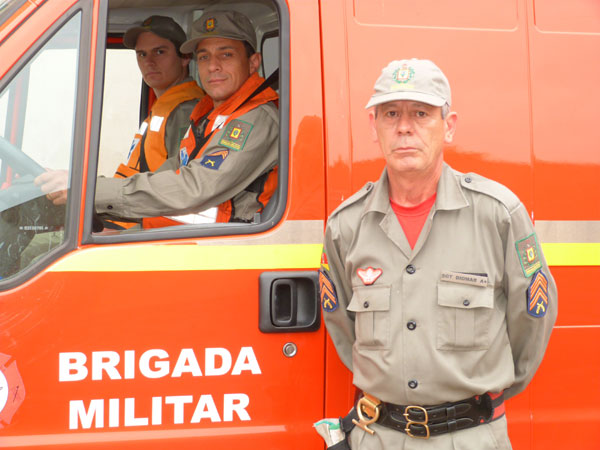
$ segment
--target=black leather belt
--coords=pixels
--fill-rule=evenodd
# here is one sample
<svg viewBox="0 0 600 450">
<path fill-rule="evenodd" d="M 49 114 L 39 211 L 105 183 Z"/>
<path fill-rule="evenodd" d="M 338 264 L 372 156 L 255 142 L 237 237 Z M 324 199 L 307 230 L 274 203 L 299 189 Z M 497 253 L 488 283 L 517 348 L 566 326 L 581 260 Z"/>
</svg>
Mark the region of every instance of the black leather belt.
<svg viewBox="0 0 600 450">
<path fill-rule="evenodd" d="M 503 394 L 487 394 L 476 396 L 456 402 L 450 402 L 433 406 L 397 405 L 380 401 L 366 393 L 359 401 L 347 417 L 343 419 L 345 425 L 351 427 L 348 423 L 351 419 L 353 424 L 372 434 L 374 432 L 367 426 L 374 423 L 405 433 L 411 437 L 426 439 L 430 437 L 477 426 L 498 419 L 504 414 Z"/>
</svg>

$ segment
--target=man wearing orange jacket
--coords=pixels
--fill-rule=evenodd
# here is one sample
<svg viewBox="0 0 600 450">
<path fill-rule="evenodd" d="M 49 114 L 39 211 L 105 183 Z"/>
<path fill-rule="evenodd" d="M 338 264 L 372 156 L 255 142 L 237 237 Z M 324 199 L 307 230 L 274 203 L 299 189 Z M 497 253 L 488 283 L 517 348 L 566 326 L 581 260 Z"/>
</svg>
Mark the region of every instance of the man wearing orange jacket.
<svg viewBox="0 0 600 450">
<path fill-rule="evenodd" d="M 166 159 L 177 155 L 181 139 L 189 123 L 189 116 L 198 101 L 204 96 L 204 92 L 189 75 L 189 63 L 192 57 L 191 53 L 181 53 L 179 48 L 187 39 L 184 31 L 171 17 L 153 15 L 144 20 L 141 25 L 128 29 L 123 38 L 125 47 L 135 50 L 138 65 L 145 83 L 152 89 L 156 99 L 147 117 L 134 137 L 129 153 L 126 164 L 121 164 L 115 173 L 115 177 L 124 178 L 141 172 L 154 171 L 163 164 Z"/>
<path fill-rule="evenodd" d="M 185 32 L 171 17 L 154 15 L 145 19 L 140 26 L 133 27 L 126 31 L 123 40 L 125 47 L 135 50 L 137 61 L 143 80 L 152 89 L 156 99 L 147 117 L 134 137 L 126 163 L 118 166 L 114 178 L 126 178 L 142 172 L 152 172 L 159 168 L 168 158 L 178 155 L 180 142 L 189 124 L 189 117 L 196 104 L 204 96 L 204 92 L 189 75 L 189 65 L 192 53 L 182 53 L 179 48 L 187 39 Z M 63 241 L 63 231 L 36 234 L 22 254 L 20 260 L 21 268 L 29 265 L 34 258 Z M 134 226 L 135 222 L 106 221 L 104 225 L 112 229 L 125 229 Z"/>
<path fill-rule="evenodd" d="M 191 116 L 192 122 L 181 144 L 179 158 L 168 159 L 155 173 L 141 173 L 125 179 L 101 178 L 97 180 L 95 205 L 98 213 L 123 218 L 147 218 L 172 215 L 193 214 L 218 206 L 218 222 L 249 222 L 263 209 L 276 187 L 279 126 L 275 91 L 266 85 L 257 72 L 261 62 L 261 55 L 257 52 L 256 35 L 250 20 L 236 11 L 208 11 L 193 24 L 192 38 L 179 49 L 184 52 L 194 51 L 200 80 L 207 95 L 196 106 Z M 66 202 L 66 180 L 61 181 L 49 172 L 39 176 L 35 181 L 56 205 Z M 160 226 L 166 223 L 152 223 L 147 226 Z"/>
</svg>

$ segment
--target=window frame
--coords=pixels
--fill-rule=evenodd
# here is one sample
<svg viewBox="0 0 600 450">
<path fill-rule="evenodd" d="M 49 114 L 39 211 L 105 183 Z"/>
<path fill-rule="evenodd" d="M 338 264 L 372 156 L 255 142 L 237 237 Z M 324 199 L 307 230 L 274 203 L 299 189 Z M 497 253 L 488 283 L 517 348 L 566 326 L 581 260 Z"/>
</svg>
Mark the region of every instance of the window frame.
<svg viewBox="0 0 600 450">
<path fill-rule="evenodd" d="M 93 223 L 96 177 L 99 145 L 99 134 L 101 114 L 101 105 L 104 88 L 103 83 L 104 63 L 96 62 L 95 89 L 93 98 L 92 133 L 84 212 L 85 216 L 82 240 L 82 244 L 105 244 L 154 241 L 240 235 L 252 235 L 264 232 L 274 227 L 282 218 L 286 208 L 289 180 L 289 104 L 290 90 L 289 81 L 290 77 L 289 26 L 289 10 L 284 0 L 271 0 L 278 14 L 279 20 L 280 47 L 279 52 L 280 63 L 279 70 L 279 118 L 280 122 L 278 187 L 270 201 L 277 202 L 271 214 L 257 223 L 222 223 L 198 225 L 180 225 L 162 228 L 128 231 L 117 234 L 104 235 L 92 233 Z M 99 38 L 96 51 L 98 55 L 103 55 L 106 49 L 106 42 Z M 105 2 L 102 13 L 104 21 L 100 24 L 104 29 L 104 37 L 106 34 L 107 6 Z M 103 35 L 102 30 L 99 30 L 99 36 Z M 91 157 L 93 148 L 95 155 Z"/>
<path fill-rule="evenodd" d="M 77 238 L 79 234 L 81 195 L 83 187 L 81 174 L 84 166 L 85 157 L 84 152 L 85 144 L 87 99 L 90 59 L 90 34 L 88 30 L 92 30 L 92 5 L 88 2 L 81 1 L 76 3 L 59 15 L 57 19 L 14 64 L 14 65 L 0 81 L 0 91 L 4 90 L 15 78 L 39 53 L 44 46 L 77 14 L 81 14 L 79 42 L 78 67 L 76 77 L 75 100 L 72 143 L 73 149 L 71 156 L 70 181 L 70 193 L 66 208 L 65 230 L 63 242 L 43 255 L 27 267 L 21 270 L 9 278 L 0 280 L 0 291 L 8 290 L 23 284 L 27 280 L 40 272 L 61 257 L 77 247 Z M 45 15 L 43 6 L 34 11 L 32 15 Z"/>
</svg>

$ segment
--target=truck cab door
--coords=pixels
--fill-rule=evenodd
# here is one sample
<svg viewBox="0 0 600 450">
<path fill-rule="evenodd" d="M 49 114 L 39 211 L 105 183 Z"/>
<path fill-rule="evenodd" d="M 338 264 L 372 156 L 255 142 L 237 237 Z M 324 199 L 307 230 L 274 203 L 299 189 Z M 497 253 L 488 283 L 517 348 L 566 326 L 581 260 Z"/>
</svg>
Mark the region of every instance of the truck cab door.
<svg viewBox="0 0 600 450">
<path fill-rule="evenodd" d="M 271 448 L 322 448 L 322 441 L 311 426 L 324 415 L 325 332 L 320 320 L 315 275 L 319 265 L 324 218 L 324 184 L 318 2 L 312 2 L 244 2 L 228 5 L 254 17 L 256 24 L 275 22 L 280 38 L 276 52 L 279 71 L 280 179 L 276 203 L 270 217 L 259 217 L 251 224 L 218 224 L 120 232 L 94 232 L 93 217 L 100 135 L 110 126 L 102 116 L 103 99 L 111 88 L 105 68 L 106 37 L 125 20 L 120 32 L 156 10 L 135 9 L 132 2 L 123 2 L 123 8 L 104 1 L 66 3 L 56 0 L 47 0 L 0 47 L 0 132 L 0 152 L 3 188 L 0 192 L 3 255 L 0 259 L 0 387 L 10 393 L 0 408 L 0 448 L 42 448 L 53 444 L 78 448 Z M 67 206 L 57 210 L 32 181 L 44 168 L 63 169 L 71 181 Z M 184 24 L 191 24 L 194 12 L 156 2 L 162 14 L 171 13 Z M 18 40 L 32 44 L 26 52 L 8 52 L 19 47 Z M 294 85 L 290 84 L 292 58 L 296 68 Z M 290 16 L 298 17 L 299 23 L 291 28 Z M 130 139 L 121 144 L 126 155 Z M 201 13 L 203 1 L 194 6 Z M 308 43 L 315 52 L 305 52 Z"/>
</svg>

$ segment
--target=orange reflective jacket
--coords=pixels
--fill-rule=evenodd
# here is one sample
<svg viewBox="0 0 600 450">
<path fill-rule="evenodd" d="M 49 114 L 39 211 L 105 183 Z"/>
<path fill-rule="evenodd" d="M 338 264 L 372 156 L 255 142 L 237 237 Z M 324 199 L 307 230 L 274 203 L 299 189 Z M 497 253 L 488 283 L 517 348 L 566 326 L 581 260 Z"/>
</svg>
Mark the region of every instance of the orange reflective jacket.
<svg viewBox="0 0 600 450">
<path fill-rule="evenodd" d="M 168 157 L 168 151 L 165 144 L 166 127 L 170 114 L 182 103 L 196 99 L 201 99 L 204 95 L 203 90 L 193 81 L 189 81 L 171 87 L 158 98 L 152 107 L 149 115 L 142 124 L 132 143 L 127 164 L 120 164 L 114 176 L 116 178 L 126 178 L 141 172 L 155 171 Z"/>
<path fill-rule="evenodd" d="M 211 141 L 213 133 L 225 126 L 232 120 L 239 117 L 258 106 L 278 99 L 277 93 L 271 88 L 260 89 L 265 79 L 254 73 L 240 88 L 237 92 L 215 109 L 212 100 L 209 96 L 205 96 L 195 107 L 190 117 L 195 128 L 204 121 L 204 142 L 196 142 L 196 135 L 191 128 L 181 142 L 180 159 L 185 166 L 192 160 L 201 157 Z M 277 188 L 277 167 L 270 172 L 252 183 L 249 187 L 256 191 L 259 201 L 265 206 Z M 176 220 L 164 217 L 143 218 L 143 228 L 154 228 L 182 224 Z M 218 206 L 217 222 L 228 222 L 234 219 L 232 199 Z M 222 124 L 214 125 L 218 117 L 228 117 Z"/>
</svg>

